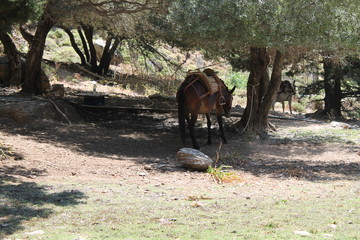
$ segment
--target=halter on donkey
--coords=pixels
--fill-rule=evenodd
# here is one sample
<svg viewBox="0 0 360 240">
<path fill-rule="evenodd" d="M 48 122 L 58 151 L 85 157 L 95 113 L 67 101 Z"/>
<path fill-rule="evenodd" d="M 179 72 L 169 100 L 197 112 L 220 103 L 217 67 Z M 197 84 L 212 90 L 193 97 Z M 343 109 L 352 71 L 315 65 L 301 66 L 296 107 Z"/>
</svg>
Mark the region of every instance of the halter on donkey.
<svg viewBox="0 0 360 240">
<path fill-rule="evenodd" d="M 183 144 L 185 145 L 185 137 L 186 127 L 185 118 L 187 122 L 190 135 L 192 140 L 193 148 L 198 149 L 200 148 L 196 140 L 194 130 L 195 123 L 196 123 L 198 114 L 205 114 L 207 119 L 208 135 L 208 139 L 207 143 L 211 144 L 210 128 L 211 126 L 210 113 L 213 109 L 216 111 L 221 137 L 225 144 L 227 141 L 224 134 L 222 119 L 222 114 L 229 118 L 232 102 L 232 94 L 236 87 L 229 91 L 222 80 L 218 78 L 215 72 L 211 69 L 206 69 L 202 72 L 188 72 L 187 76 L 180 86 L 177 92 L 178 114 L 180 133 Z"/>
</svg>

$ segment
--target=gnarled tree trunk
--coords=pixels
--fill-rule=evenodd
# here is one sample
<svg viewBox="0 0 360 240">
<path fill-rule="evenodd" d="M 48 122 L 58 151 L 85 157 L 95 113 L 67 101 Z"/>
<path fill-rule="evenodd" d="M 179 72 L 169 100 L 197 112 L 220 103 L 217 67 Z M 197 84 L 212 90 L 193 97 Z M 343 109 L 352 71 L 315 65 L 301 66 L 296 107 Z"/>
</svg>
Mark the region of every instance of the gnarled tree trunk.
<svg viewBox="0 0 360 240">
<path fill-rule="evenodd" d="M 9 78 L 5 83 L 4 81 L 4 85 L 8 87 L 11 86 L 21 86 L 19 85 L 23 82 L 22 75 L 22 71 L 21 60 L 20 55 L 17 49 L 10 36 L 5 31 L 1 30 L 0 31 L 0 40 L 2 43 L 4 47 L 5 52 L 9 61 Z"/>
<path fill-rule="evenodd" d="M 113 38 L 108 37 L 107 41 L 106 39 L 106 44 L 99 64 L 97 72 L 101 75 L 106 75 L 108 71 L 111 61 L 115 53 L 116 48 L 118 47 L 120 43 L 120 39 L 119 38 L 115 38 L 115 40 L 113 44 L 111 44 L 113 39 Z"/>
<path fill-rule="evenodd" d="M 325 108 L 320 114 L 328 117 L 329 118 L 340 119 L 343 117 L 341 111 L 341 105 L 342 93 L 341 88 L 342 70 L 340 66 L 336 66 L 332 61 L 331 58 L 325 57 L 323 59 L 324 72 L 324 76 L 325 104 Z"/>
<path fill-rule="evenodd" d="M 30 45 L 30 49 L 27 55 L 26 62 L 26 68 L 25 70 L 26 74 L 24 83 L 22 89 L 23 92 L 27 93 L 38 94 L 42 94 L 50 87 L 49 82 L 46 76 L 41 67 L 42 59 L 44 51 L 46 38 L 48 33 L 55 23 L 46 12 L 45 12 L 37 28 L 34 36 L 32 40 Z"/>
<path fill-rule="evenodd" d="M 281 74 L 283 63 L 283 55 L 280 51 L 276 51 L 271 78 L 270 82 L 267 70 L 270 62 L 269 55 L 266 48 L 250 48 L 250 72 L 247 89 L 247 104 L 242 118 L 239 122 L 235 124 L 236 128 L 243 133 L 250 134 L 256 134 L 262 137 L 267 137 L 268 133 L 268 113 L 270 109 L 276 93 L 278 91 L 281 81 Z"/>
<path fill-rule="evenodd" d="M 97 72 L 97 63 L 96 50 L 93 41 L 94 30 L 93 27 L 86 26 L 82 26 L 86 40 L 87 41 L 90 55 L 90 59 L 91 71 L 95 73 Z"/>
</svg>

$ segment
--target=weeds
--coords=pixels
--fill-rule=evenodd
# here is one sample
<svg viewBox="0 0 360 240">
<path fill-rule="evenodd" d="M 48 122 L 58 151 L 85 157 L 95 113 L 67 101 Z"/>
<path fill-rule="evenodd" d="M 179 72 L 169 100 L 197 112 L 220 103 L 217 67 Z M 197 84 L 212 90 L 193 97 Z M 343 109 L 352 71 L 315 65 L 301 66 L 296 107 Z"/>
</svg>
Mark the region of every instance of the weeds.
<svg viewBox="0 0 360 240">
<path fill-rule="evenodd" d="M 11 155 L 11 149 L 8 147 L 3 146 L 5 145 L 0 144 L 0 160 L 2 160 L 6 158 L 10 155 Z"/>
<path fill-rule="evenodd" d="M 207 171 L 215 182 L 220 184 L 223 183 L 241 182 L 243 181 L 241 177 L 239 176 L 234 172 L 230 172 L 227 170 L 233 168 L 230 166 L 225 166 L 221 165 L 220 167 L 211 167 L 210 165 Z"/>
<path fill-rule="evenodd" d="M 220 184 L 224 183 L 241 182 L 244 180 L 234 172 L 230 172 L 229 170 L 232 169 L 232 166 L 221 165 L 218 167 L 217 168 L 217 164 L 220 158 L 220 152 L 222 145 L 222 143 L 221 142 L 217 151 L 217 155 L 216 160 L 214 164 L 214 167 L 210 166 L 209 167 L 207 170 L 207 171 L 215 182 Z"/>
</svg>

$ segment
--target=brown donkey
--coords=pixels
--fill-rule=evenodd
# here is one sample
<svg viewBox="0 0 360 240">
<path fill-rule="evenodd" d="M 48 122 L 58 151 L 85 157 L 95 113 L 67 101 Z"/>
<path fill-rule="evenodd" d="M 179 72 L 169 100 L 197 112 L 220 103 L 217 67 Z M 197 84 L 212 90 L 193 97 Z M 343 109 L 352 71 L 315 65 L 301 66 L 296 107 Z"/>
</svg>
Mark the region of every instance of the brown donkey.
<svg viewBox="0 0 360 240">
<path fill-rule="evenodd" d="M 206 69 L 203 73 L 199 72 L 189 74 L 180 86 L 177 92 L 178 112 L 178 116 L 180 133 L 183 144 L 185 145 L 185 137 L 186 127 L 185 118 L 187 122 L 190 135 L 192 140 L 193 148 L 198 149 L 200 148 L 195 138 L 194 127 L 197 120 L 198 114 L 205 114 L 207 119 L 208 135 L 208 139 L 207 143 L 211 144 L 210 128 L 211 126 L 210 113 L 213 109 L 216 111 L 221 137 L 225 144 L 227 141 L 224 134 L 222 119 L 222 115 L 229 117 L 233 99 L 232 94 L 235 90 L 235 86 L 230 92 L 221 79 L 217 77 L 215 72 L 210 69 Z M 218 91 L 211 91 L 207 85 L 203 82 L 204 78 L 211 77 L 215 78 L 218 85 Z"/>
</svg>

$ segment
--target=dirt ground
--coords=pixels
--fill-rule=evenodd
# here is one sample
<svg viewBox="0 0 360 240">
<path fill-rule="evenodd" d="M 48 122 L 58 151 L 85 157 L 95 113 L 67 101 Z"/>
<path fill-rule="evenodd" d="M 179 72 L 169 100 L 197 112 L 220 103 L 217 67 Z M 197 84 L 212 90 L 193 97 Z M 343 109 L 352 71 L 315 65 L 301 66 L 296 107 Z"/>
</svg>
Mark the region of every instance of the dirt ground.
<svg viewBox="0 0 360 240">
<path fill-rule="evenodd" d="M 14 177 L 20 181 L 43 182 L 60 182 L 67 179 L 78 182 L 128 182 L 140 184 L 156 183 L 194 186 L 195 188 L 215 184 L 208 174 L 186 170 L 176 161 L 176 153 L 182 146 L 178 133 L 176 113 L 154 113 L 146 112 L 127 112 L 117 113 L 113 119 L 99 119 L 106 114 L 99 111 L 96 115 L 97 119 L 78 121 L 69 124 L 63 121 L 47 120 L 37 120 L 33 122 L 17 123 L 3 116 L 0 120 L 0 143 L 10 148 L 14 156 L 0 159 L 0 172 L 1 176 Z M 360 180 L 360 148 L 358 144 L 350 144 L 346 142 L 328 143 L 305 138 L 296 140 L 290 130 L 314 130 L 331 128 L 328 123 L 314 122 L 301 120 L 271 119 L 278 129 L 267 141 L 254 138 L 246 138 L 232 131 L 230 127 L 240 117 L 233 117 L 226 120 L 228 144 L 221 146 L 219 164 L 231 165 L 244 182 L 256 182 L 264 192 L 269 185 L 281 186 L 291 181 L 297 184 L 316 181 Z M 198 130 L 199 140 L 203 152 L 215 160 L 221 138 L 217 135 L 216 123 L 213 133 L 213 145 L 207 147 L 205 126 Z M 142 103 L 149 107 L 154 107 L 155 100 L 143 99 Z M 122 99 L 117 106 L 129 106 L 129 99 Z M 171 108 L 176 108 L 175 102 L 171 101 L 166 104 Z M 190 147 L 190 139 L 187 137 L 187 146 Z M 204 118 L 200 122 L 205 123 Z"/>
</svg>

